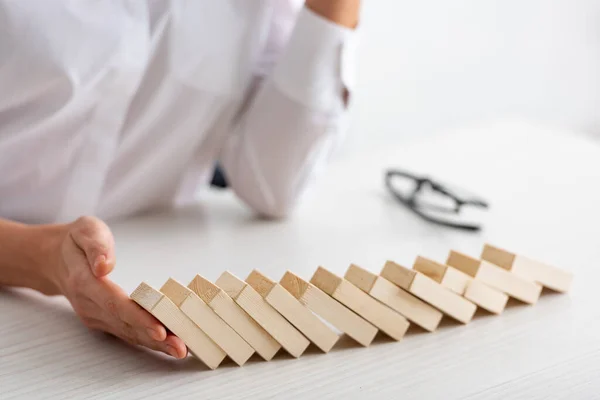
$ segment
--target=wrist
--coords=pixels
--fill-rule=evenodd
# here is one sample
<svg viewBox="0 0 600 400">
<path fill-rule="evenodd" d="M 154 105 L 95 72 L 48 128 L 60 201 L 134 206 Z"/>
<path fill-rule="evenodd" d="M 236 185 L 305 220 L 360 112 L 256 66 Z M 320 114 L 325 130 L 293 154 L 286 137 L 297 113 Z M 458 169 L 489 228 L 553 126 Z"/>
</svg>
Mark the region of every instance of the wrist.
<svg viewBox="0 0 600 400">
<path fill-rule="evenodd" d="M 33 261 L 34 268 L 39 274 L 40 279 L 38 283 L 39 287 L 34 289 L 48 295 L 55 295 L 64 294 L 61 283 L 61 279 L 63 266 L 62 257 L 62 244 L 68 232 L 69 225 L 59 224 L 54 225 L 41 225 L 32 228 L 32 243 L 37 243 L 39 247 L 37 259 Z"/>
<path fill-rule="evenodd" d="M 67 231 L 66 225 L 28 225 L 10 222 L 3 222 L 0 231 L 0 251 L 4 259 L 0 261 L 0 285 L 30 288 L 47 295 L 57 295 L 62 294 L 59 280 L 61 244 Z"/>
</svg>

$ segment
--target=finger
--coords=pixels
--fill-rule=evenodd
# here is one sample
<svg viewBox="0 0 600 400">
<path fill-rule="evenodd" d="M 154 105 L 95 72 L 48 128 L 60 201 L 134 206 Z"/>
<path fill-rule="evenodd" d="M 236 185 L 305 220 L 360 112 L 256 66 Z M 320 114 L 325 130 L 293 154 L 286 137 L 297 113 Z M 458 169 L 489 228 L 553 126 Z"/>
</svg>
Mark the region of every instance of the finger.
<svg viewBox="0 0 600 400">
<path fill-rule="evenodd" d="M 169 333 L 167 337 L 163 343 L 170 349 L 175 352 L 171 354 L 176 358 L 182 359 L 186 357 L 188 353 L 187 347 L 183 341 L 183 340 L 173 334 Z"/>
<path fill-rule="evenodd" d="M 132 311 L 128 310 L 129 307 L 120 307 L 120 313 L 123 319 L 122 335 L 129 338 L 135 343 L 142 344 L 148 347 L 152 347 L 148 344 L 153 342 L 163 351 L 176 358 L 185 358 L 187 355 L 187 348 L 183 340 L 171 333 L 168 333 L 163 325 L 151 315 L 134 302 L 128 299 L 126 306 L 132 306 Z M 149 330 L 147 325 L 146 316 L 158 325 Z M 161 328 L 160 336 L 156 329 Z"/>
<path fill-rule="evenodd" d="M 144 334 L 157 341 L 163 341 L 167 338 L 167 333 L 165 328 L 158 320 L 136 303 L 117 285 L 113 282 L 107 279 L 100 279 L 95 287 L 90 294 L 92 299 L 106 312 L 108 318 L 127 324 L 137 331 L 138 335 Z"/>
<path fill-rule="evenodd" d="M 108 331 L 106 330 L 110 328 L 109 327 L 103 320 L 91 317 L 83 317 L 81 319 L 85 327 L 93 331 Z"/>
<path fill-rule="evenodd" d="M 76 245 L 85 253 L 88 263 L 96 277 L 101 277 L 110 273 L 113 269 L 115 264 L 114 243 L 114 238 L 109 228 L 104 222 L 97 218 L 93 217 L 80 217 L 73 225 L 73 229 L 70 231 L 71 237 Z"/>
<path fill-rule="evenodd" d="M 166 330 L 164 326 L 149 313 L 128 297 L 120 287 L 107 279 L 101 279 L 98 283 L 106 289 L 102 291 L 105 295 L 103 314 L 103 319 L 108 326 L 107 330 L 132 345 L 140 345 L 163 352 L 179 359 L 187 357 L 187 348 L 183 340 Z M 113 293 L 107 297 L 106 293 Z"/>
<path fill-rule="evenodd" d="M 124 334 L 120 331 L 115 331 L 115 329 L 109 326 L 105 331 L 109 334 L 122 340 L 128 344 L 132 346 L 141 346 L 156 351 L 158 351 L 175 358 L 181 358 L 177 350 L 168 344 L 161 342 L 156 341 L 147 336 L 137 337 L 133 338 Z"/>
<path fill-rule="evenodd" d="M 161 351 L 175 358 L 180 359 L 187 357 L 187 348 L 181 339 L 173 335 L 168 335 L 164 341 L 157 341 L 148 336 L 143 336 L 137 338 L 137 344 L 147 347 L 154 350 Z"/>
</svg>

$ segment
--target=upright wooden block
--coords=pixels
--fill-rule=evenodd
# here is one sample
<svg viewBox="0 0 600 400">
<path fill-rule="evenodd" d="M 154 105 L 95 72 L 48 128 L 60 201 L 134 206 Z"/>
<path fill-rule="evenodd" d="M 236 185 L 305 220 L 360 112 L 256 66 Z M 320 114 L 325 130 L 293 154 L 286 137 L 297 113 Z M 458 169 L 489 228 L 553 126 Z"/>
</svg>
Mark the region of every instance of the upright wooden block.
<svg viewBox="0 0 600 400">
<path fill-rule="evenodd" d="M 280 281 L 280 285 L 309 309 L 330 323 L 336 328 L 349 336 L 362 345 L 367 346 L 371 343 L 377 332 L 377 328 L 353 312 L 312 284 L 306 281 L 289 271 L 287 271 Z"/>
<path fill-rule="evenodd" d="M 532 260 L 524 256 L 515 254 L 499 248 L 486 244 L 480 258 L 501 267 L 517 275 L 540 284 L 543 286 L 559 292 L 567 292 L 570 288 L 573 276 L 570 272 Z"/>
<path fill-rule="evenodd" d="M 508 296 L 502 292 L 480 282 L 475 280 L 470 276 L 459 270 L 447 265 L 439 263 L 423 257 L 418 257 L 415 262 L 413 269 L 424 274 L 444 286 L 467 299 L 477 305 L 492 313 L 499 314 L 503 311 L 508 300 Z"/>
<path fill-rule="evenodd" d="M 285 350 L 295 357 L 299 357 L 304 351 L 310 343 L 302 334 L 281 315 L 252 287 L 229 272 L 224 272 L 215 283 L 223 290 L 245 311 L 275 339 L 280 343 Z"/>
<path fill-rule="evenodd" d="M 388 260 L 384 266 L 380 275 L 394 284 L 420 298 L 437 308 L 447 315 L 465 324 L 471 320 L 476 310 L 476 306 L 474 304 L 439 284 L 427 276 L 416 271 L 408 269 Z"/>
<path fill-rule="evenodd" d="M 455 251 L 451 251 L 446 262 L 446 264 L 458 269 L 479 281 L 505 293 L 512 297 L 529 304 L 535 304 L 540 296 L 542 287 L 538 284 L 518 276 L 504 269 L 484 260 L 478 260 Z"/>
<path fill-rule="evenodd" d="M 418 325 L 428 331 L 435 331 L 439 324 L 443 315 L 440 311 L 390 282 L 384 278 L 368 271 L 356 265 L 352 264 L 348 269 L 344 277 L 345 279 L 384 304 L 406 317 L 409 321 Z"/>
<path fill-rule="evenodd" d="M 253 319 L 230 297 L 219 287 L 198 274 L 187 286 L 197 295 L 221 318 L 230 326 L 263 358 L 268 361 L 272 359 L 281 346 L 276 340 Z"/>
<path fill-rule="evenodd" d="M 141 283 L 129 297 L 159 320 L 167 328 L 184 341 L 184 342 L 193 354 L 211 369 L 216 369 L 226 356 L 226 353 L 218 346 L 167 297 L 163 294 L 145 283 Z"/>
<path fill-rule="evenodd" d="M 324 352 L 328 352 L 332 348 L 339 338 L 338 334 L 330 328 L 320 319 L 301 303 L 283 287 L 270 279 L 257 270 L 253 270 L 245 281 L 253 288 L 276 310 L 290 322 L 305 336 Z"/>
<path fill-rule="evenodd" d="M 172 301 L 222 349 L 235 362 L 241 366 L 252 356 L 255 350 L 226 323 L 199 297 L 191 290 L 175 280 L 171 278 L 161 287 L 160 291 Z"/>
<path fill-rule="evenodd" d="M 409 326 L 409 322 L 401 315 L 390 308 L 374 299 L 346 280 L 321 267 L 319 267 L 311 279 L 311 283 L 335 299 L 361 316 L 381 330 L 389 336 L 396 340 L 400 340 L 404 335 Z"/>
</svg>

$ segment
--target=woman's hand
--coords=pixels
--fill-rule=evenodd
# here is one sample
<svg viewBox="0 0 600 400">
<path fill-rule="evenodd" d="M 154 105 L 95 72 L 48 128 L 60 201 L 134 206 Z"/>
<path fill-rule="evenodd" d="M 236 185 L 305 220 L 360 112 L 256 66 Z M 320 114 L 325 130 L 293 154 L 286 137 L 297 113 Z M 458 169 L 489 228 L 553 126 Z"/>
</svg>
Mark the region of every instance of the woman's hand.
<svg viewBox="0 0 600 400">
<path fill-rule="evenodd" d="M 184 358 L 187 353 L 187 348 L 181 339 L 166 331 L 165 327 L 150 314 L 130 299 L 126 292 L 106 277 L 115 266 L 114 239 L 110 230 L 105 223 L 95 217 L 81 217 L 76 221 L 65 226 L 60 245 L 56 248 L 53 269 L 54 281 L 59 291 L 67 298 L 85 326 L 91 329 L 103 331 L 118 337 L 132 345 L 140 345 L 155 350 L 164 352 L 176 358 Z"/>
</svg>

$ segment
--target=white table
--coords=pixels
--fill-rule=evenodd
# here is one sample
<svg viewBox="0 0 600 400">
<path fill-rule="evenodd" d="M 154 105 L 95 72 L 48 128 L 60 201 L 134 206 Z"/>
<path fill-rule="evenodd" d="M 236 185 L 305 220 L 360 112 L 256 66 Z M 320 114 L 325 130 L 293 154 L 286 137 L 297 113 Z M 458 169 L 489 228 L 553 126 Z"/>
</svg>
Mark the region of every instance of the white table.
<svg viewBox="0 0 600 400">
<path fill-rule="evenodd" d="M 399 343 L 378 339 L 370 348 L 360 348 L 346 340 L 327 355 L 312 350 L 297 360 L 280 353 L 271 363 L 255 359 L 240 369 L 231 363 L 211 372 L 191 357 L 181 362 L 128 347 L 101 334 L 91 334 L 83 328 L 62 299 L 49 299 L 24 291 L 0 290 L 0 398 L 26 397 L 79 398 L 263 398 L 364 398 L 373 394 L 385 398 L 420 399 L 517 399 L 552 398 L 591 399 L 600 397 L 600 315 L 598 290 L 600 250 L 600 147 L 586 139 L 541 128 L 521 122 L 503 122 L 462 129 L 402 147 L 391 144 L 358 149 L 335 161 L 291 219 L 277 223 L 259 222 L 228 193 L 206 194 L 200 206 L 111 224 L 118 242 L 118 265 L 112 277 L 129 292 L 143 279 L 158 287 L 170 276 L 187 283 L 196 272 L 214 279 L 226 268 L 243 277 L 254 267 L 278 280 L 287 268 L 308 279 L 319 264 L 342 274 L 351 261 L 378 272 L 386 258 L 410 265 L 417 254 L 443 261 L 450 248 L 477 255 L 487 241 L 573 271 L 576 277 L 570 295 L 546 294 L 536 306 L 512 306 L 499 317 L 480 315 L 467 326 L 446 323 L 434 334 L 412 332 Z M 485 231 L 480 234 L 461 233 L 426 224 L 391 200 L 382 187 L 383 168 L 395 166 L 406 167 L 474 189 L 492 202 Z"/>
</svg>

